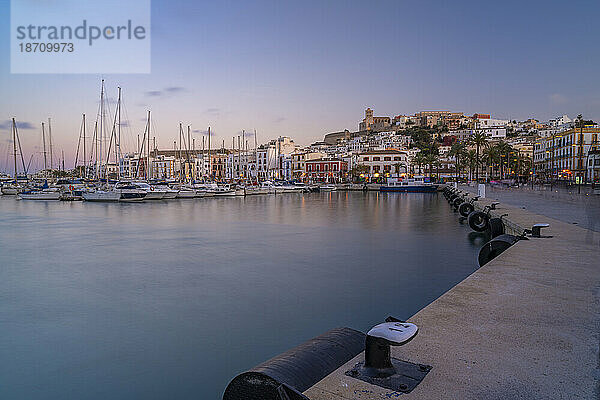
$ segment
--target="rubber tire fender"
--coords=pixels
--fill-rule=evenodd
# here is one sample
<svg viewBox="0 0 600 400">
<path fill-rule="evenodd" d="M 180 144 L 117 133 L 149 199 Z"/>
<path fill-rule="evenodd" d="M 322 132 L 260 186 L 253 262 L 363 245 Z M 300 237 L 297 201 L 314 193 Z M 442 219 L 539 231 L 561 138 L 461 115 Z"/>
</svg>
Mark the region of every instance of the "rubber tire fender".
<svg viewBox="0 0 600 400">
<path fill-rule="evenodd" d="M 468 223 L 472 230 L 479 232 L 482 232 L 488 229 L 489 223 L 489 216 L 485 213 L 481 211 L 473 211 L 468 215 L 467 220 L 468 218 Z"/>
<path fill-rule="evenodd" d="M 464 199 L 459 197 L 460 198 L 455 199 L 452 204 L 455 208 L 458 208 L 464 201 Z"/>
<path fill-rule="evenodd" d="M 461 203 L 458 209 L 460 215 L 464 217 L 468 217 L 469 214 L 475 210 L 474 205 L 468 202 Z"/>
<path fill-rule="evenodd" d="M 505 233 L 505 229 L 504 224 L 501 218 L 490 218 L 489 220 L 489 224 L 488 228 L 491 238 L 495 238 Z"/>
</svg>

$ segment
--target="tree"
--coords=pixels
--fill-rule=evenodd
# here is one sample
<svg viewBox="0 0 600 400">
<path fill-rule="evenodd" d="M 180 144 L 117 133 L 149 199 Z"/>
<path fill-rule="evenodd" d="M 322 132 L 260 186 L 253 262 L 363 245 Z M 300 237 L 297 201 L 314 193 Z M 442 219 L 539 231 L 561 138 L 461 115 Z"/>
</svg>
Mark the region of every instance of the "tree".
<svg viewBox="0 0 600 400">
<path fill-rule="evenodd" d="M 458 142 L 453 143 L 449 152 L 449 156 L 455 158 L 455 165 L 456 179 L 457 183 L 460 178 L 461 162 L 466 154 L 466 146 L 464 142 Z"/>
<path fill-rule="evenodd" d="M 420 173 L 422 173 L 422 165 L 426 163 L 426 155 L 422 152 L 418 152 L 414 157 L 413 162 L 417 164 L 419 168 Z"/>
<path fill-rule="evenodd" d="M 510 155 L 510 154 L 513 150 L 512 146 L 506 142 L 502 141 L 499 141 L 495 146 L 496 149 L 500 158 L 500 178 L 503 179 L 504 177 L 504 159 L 508 160 Z"/>
<path fill-rule="evenodd" d="M 475 171 L 476 177 L 476 181 L 479 182 L 479 175 L 480 155 L 480 151 L 482 147 L 487 147 L 488 143 L 486 135 L 484 133 L 476 131 L 471 137 L 470 141 L 476 148 L 476 166 Z"/>
<path fill-rule="evenodd" d="M 434 164 L 438 162 L 438 156 L 432 153 L 425 155 L 424 160 L 427 165 L 428 163 L 429 171 L 429 177 L 431 180 L 432 174 L 432 168 Z"/>
<path fill-rule="evenodd" d="M 399 172 L 401 168 L 405 168 L 406 166 L 406 165 L 400 162 L 398 162 L 392 165 L 394 166 L 396 173 L 397 177 L 401 176 L 400 175 L 400 172 Z"/>
<path fill-rule="evenodd" d="M 363 164 L 357 164 L 350 170 L 350 174 L 353 178 L 357 178 L 358 177 L 362 174 L 367 174 L 369 171 L 369 167 Z"/>
<path fill-rule="evenodd" d="M 489 146 L 483 150 L 483 159 L 488 167 L 485 168 L 489 168 L 489 174 L 490 178 L 492 177 L 493 173 L 493 168 L 496 163 L 500 161 L 500 156 L 495 146 Z"/>
<path fill-rule="evenodd" d="M 471 149 L 469 150 L 468 150 L 465 156 L 466 161 L 469 168 L 469 179 L 472 179 L 473 175 L 473 172 L 478 163 L 477 164 L 477 159 L 478 157 L 476 151 L 472 149 Z"/>
</svg>

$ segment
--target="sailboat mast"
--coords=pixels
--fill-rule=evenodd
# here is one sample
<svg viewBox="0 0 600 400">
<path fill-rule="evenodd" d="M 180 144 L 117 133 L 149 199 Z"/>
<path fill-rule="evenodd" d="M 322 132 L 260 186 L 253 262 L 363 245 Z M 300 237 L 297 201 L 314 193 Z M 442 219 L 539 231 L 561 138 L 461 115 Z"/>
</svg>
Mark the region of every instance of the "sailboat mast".
<svg viewBox="0 0 600 400">
<path fill-rule="evenodd" d="M 255 159 L 255 172 L 256 178 L 257 184 L 259 179 L 258 176 L 258 162 L 257 143 L 257 137 L 256 128 L 254 131 L 254 141 Z"/>
<path fill-rule="evenodd" d="M 16 125 L 15 118 L 12 118 L 13 139 L 13 144 L 14 166 L 14 170 L 15 184 L 17 181 L 17 152 L 16 131 Z"/>
<path fill-rule="evenodd" d="M 188 125 L 187 128 L 188 139 L 186 148 L 187 150 L 187 159 L 188 167 L 190 170 L 190 177 L 193 183 L 194 180 L 193 171 L 191 163 L 190 153 L 191 145 L 191 136 L 190 125 Z"/>
<path fill-rule="evenodd" d="M 100 180 L 102 172 L 101 165 L 102 167 L 102 147 L 104 136 L 103 127 L 104 105 L 104 80 L 102 80 L 101 87 L 101 100 L 100 109 L 99 144 L 99 151 L 98 155 L 99 159 L 99 163 L 97 166 L 97 175 Z"/>
<path fill-rule="evenodd" d="M 44 162 L 44 170 L 47 170 L 47 157 L 46 148 L 45 131 L 44 122 L 41 123 L 42 131 L 43 148 Z"/>
<path fill-rule="evenodd" d="M 146 180 L 150 180 L 150 167 L 151 169 L 150 160 L 150 142 L 151 122 L 151 112 L 149 109 L 148 113 L 147 122 L 148 127 L 147 144 L 147 163 Z"/>
<path fill-rule="evenodd" d="M 86 121 L 85 114 L 84 112 L 82 119 L 83 117 L 83 150 L 84 170 L 84 176 L 86 176 L 87 172 L 87 168 L 86 149 Z"/>
<path fill-rule="evenodd" d="M 242 130 L 242 139 L 240 149 L 240 153 L 242 149 L 243 149 L 245 140 L 245 139 L 245 130 Z M 244 181 L 246 179 L 245 166 L 244 169 L 241 170 L 244 171 L 243 177 Z M 241 152 L 240 155 L 240 164 L 242 164 Z M 239 141 L 239 138 L 238 139 Z"/>
<path fill-rule="evenodd" d="M 54 168 L 53 167 L 53 146 L 51 128 L 51 120 L 52 119 L 48 118 L 48 129 L 49 141 L 50 161 L 50 169 Z"/>
<path fill-rule="evenodd" d="M 211 136 L 210 125 L 208 128 L 208 148 L 209 166 L 209 179 L 212 179 L 212 158 L 210 152 L 211 148 L 210 143 Z"/>
<path fill-rule="evenodd" d="M 117 179 L 120 180 L 120 157 L 121 151 L 120 147 L 121 139 L 121 87 L 118 87 L 118 98 L 117 109 L 118 115 L 117 136 L 115 139 L 115 162 L 117 170 Z"/>
</svg>

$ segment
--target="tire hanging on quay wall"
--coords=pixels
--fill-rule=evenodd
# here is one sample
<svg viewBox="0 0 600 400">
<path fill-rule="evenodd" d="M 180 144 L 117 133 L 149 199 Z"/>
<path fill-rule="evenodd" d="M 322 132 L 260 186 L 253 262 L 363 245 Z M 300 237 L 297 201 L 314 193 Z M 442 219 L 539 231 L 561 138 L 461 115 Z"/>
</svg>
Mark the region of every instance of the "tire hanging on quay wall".
<svg viewBox="0 0 600 400">
<path fill-rule="evenodd" d="M 488 263 L 517 242 L 519 238 L 513 235 L 507 234 L 502 234 L 486 243 L 480 250 L 478 257 L 478 262 L 480 267 L 481 267 Z"/>
<path fill-rule="evenodd" d="M 460 215 L 464 217 L 468 217 L 469 214 L 474 211 L 474 205 L 468 202 L 465 202 L 461 204 L 458 209 Z"/>
<path fill-rule="evenodd" d="M 489 221 L 489 216 L 485 213 L 481 211 L 474 211 L 469 214 L 467 218 L 469 226 L 475 231 L 482 232 L 488 229 Z"/>
<path fill-rule="evenodd" d="M 464 199 L 459 197 L 460 198 L 455 199 L 453 203 L 451 204 L 456 208 L 458 208 L 464 201 Z"/>
<path fill-rule="evenodd" d="M 488 228 L 490 235 L 492 239 L 504 234 L 505 233 L 505 229 L 504 224 L 501 218 L 491 218 L 490 220 L 489 218 Z"/>
</svg>

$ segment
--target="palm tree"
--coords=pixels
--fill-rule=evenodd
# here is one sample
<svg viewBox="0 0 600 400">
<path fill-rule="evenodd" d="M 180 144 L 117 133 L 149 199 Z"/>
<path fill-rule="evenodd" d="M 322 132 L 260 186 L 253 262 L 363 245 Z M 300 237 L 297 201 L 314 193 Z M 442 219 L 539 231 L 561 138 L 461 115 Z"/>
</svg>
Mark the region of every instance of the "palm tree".
<svg viewBox="0 0 600 400">
<path fill-rule="evenodd" d="M 400 170 L 401 168 L 405 168 L 405 164 L 401 163 L 402 162 L 398 162 L 392 165 L 394 166 L 396 173 L 397 177 L 401 176 L 400 175 Z"/>
<path fill-rule="evenodd" d="M 495 146 L 489 146 L 483 150 L 483 159 L 488 167 L 485 167 L 490 169 L 489 172 L 489 176 L 491 179 L 493 172 L 493 166 L 499 161 L 500 157 L 498 151 Z"/>
<path fill-rule="evenodd" d="M 471 143 L 476 146 L 476 167 L 475 171 L 476 175 L 476 181 L 479 182 L 479 175 L 480 153 L 480 149 L 483 147 L 487 147 L 488 143 L 486 135 L 484 133 L 476 131 L 471 137 L 470 140 Z"/>
<path fill-rule="evenodd" d="M 426 164 L 428 164 L 429 168 L 429 177 L 431 180 L 432 174 L 432 168 L 434 163 L 438 162 L 438 156 L 432 153 L 431 153 L 427 155 L 426 155 L 424 161 L 425 159 Z"/>
<path fill-rule="evenodd" d="M 426 157 L 424 153 L 422 152 L 418 152 L 414 157 L 413 162 L 417 164 L 419 168 L 420 173 L 422 173 L 422 165 L 426 163 Z"/>
<path fill-rule="evenodd" d="M 351 169 L 350 173 L 354 178 L 358 177 L 362 174 L 365 174 L 369 172 L 369 167 L 365 165 L 361 164 L 357 164 Z"/>
<path fill-rule="evenodd" d="M 504 177 L 504 163 L 503 158 L 506 158 L 508 160 L 510 154 L 513 150 L 512 146 L 506 142 L 502 141 L 499 141 L 495 146 L 498 153 L 500 157 L 500 178 L 503 179 Z"/>
<path fill-rule="evenodd" d="M 476 151 L 472 149 L 471 149 L 469 150 L 468 150 L 465 156 L 466 160 L 467 160 L 467 164 L 469 167 L 469 180 L 471 180 L 473 176 L 473 172 L 475 168 L 478 164 L 477 161 L 478 157 Z"/>
<path fill-rule="evenodd" d="M 466 152 L 466 145 L 464 142 L 460 142 L 456 141 L 451 147 L 449 152 L 449 156 L 455 158 L 456 181 L 460 180 L 461 161 L 464 157 Z"/>
</svg>

